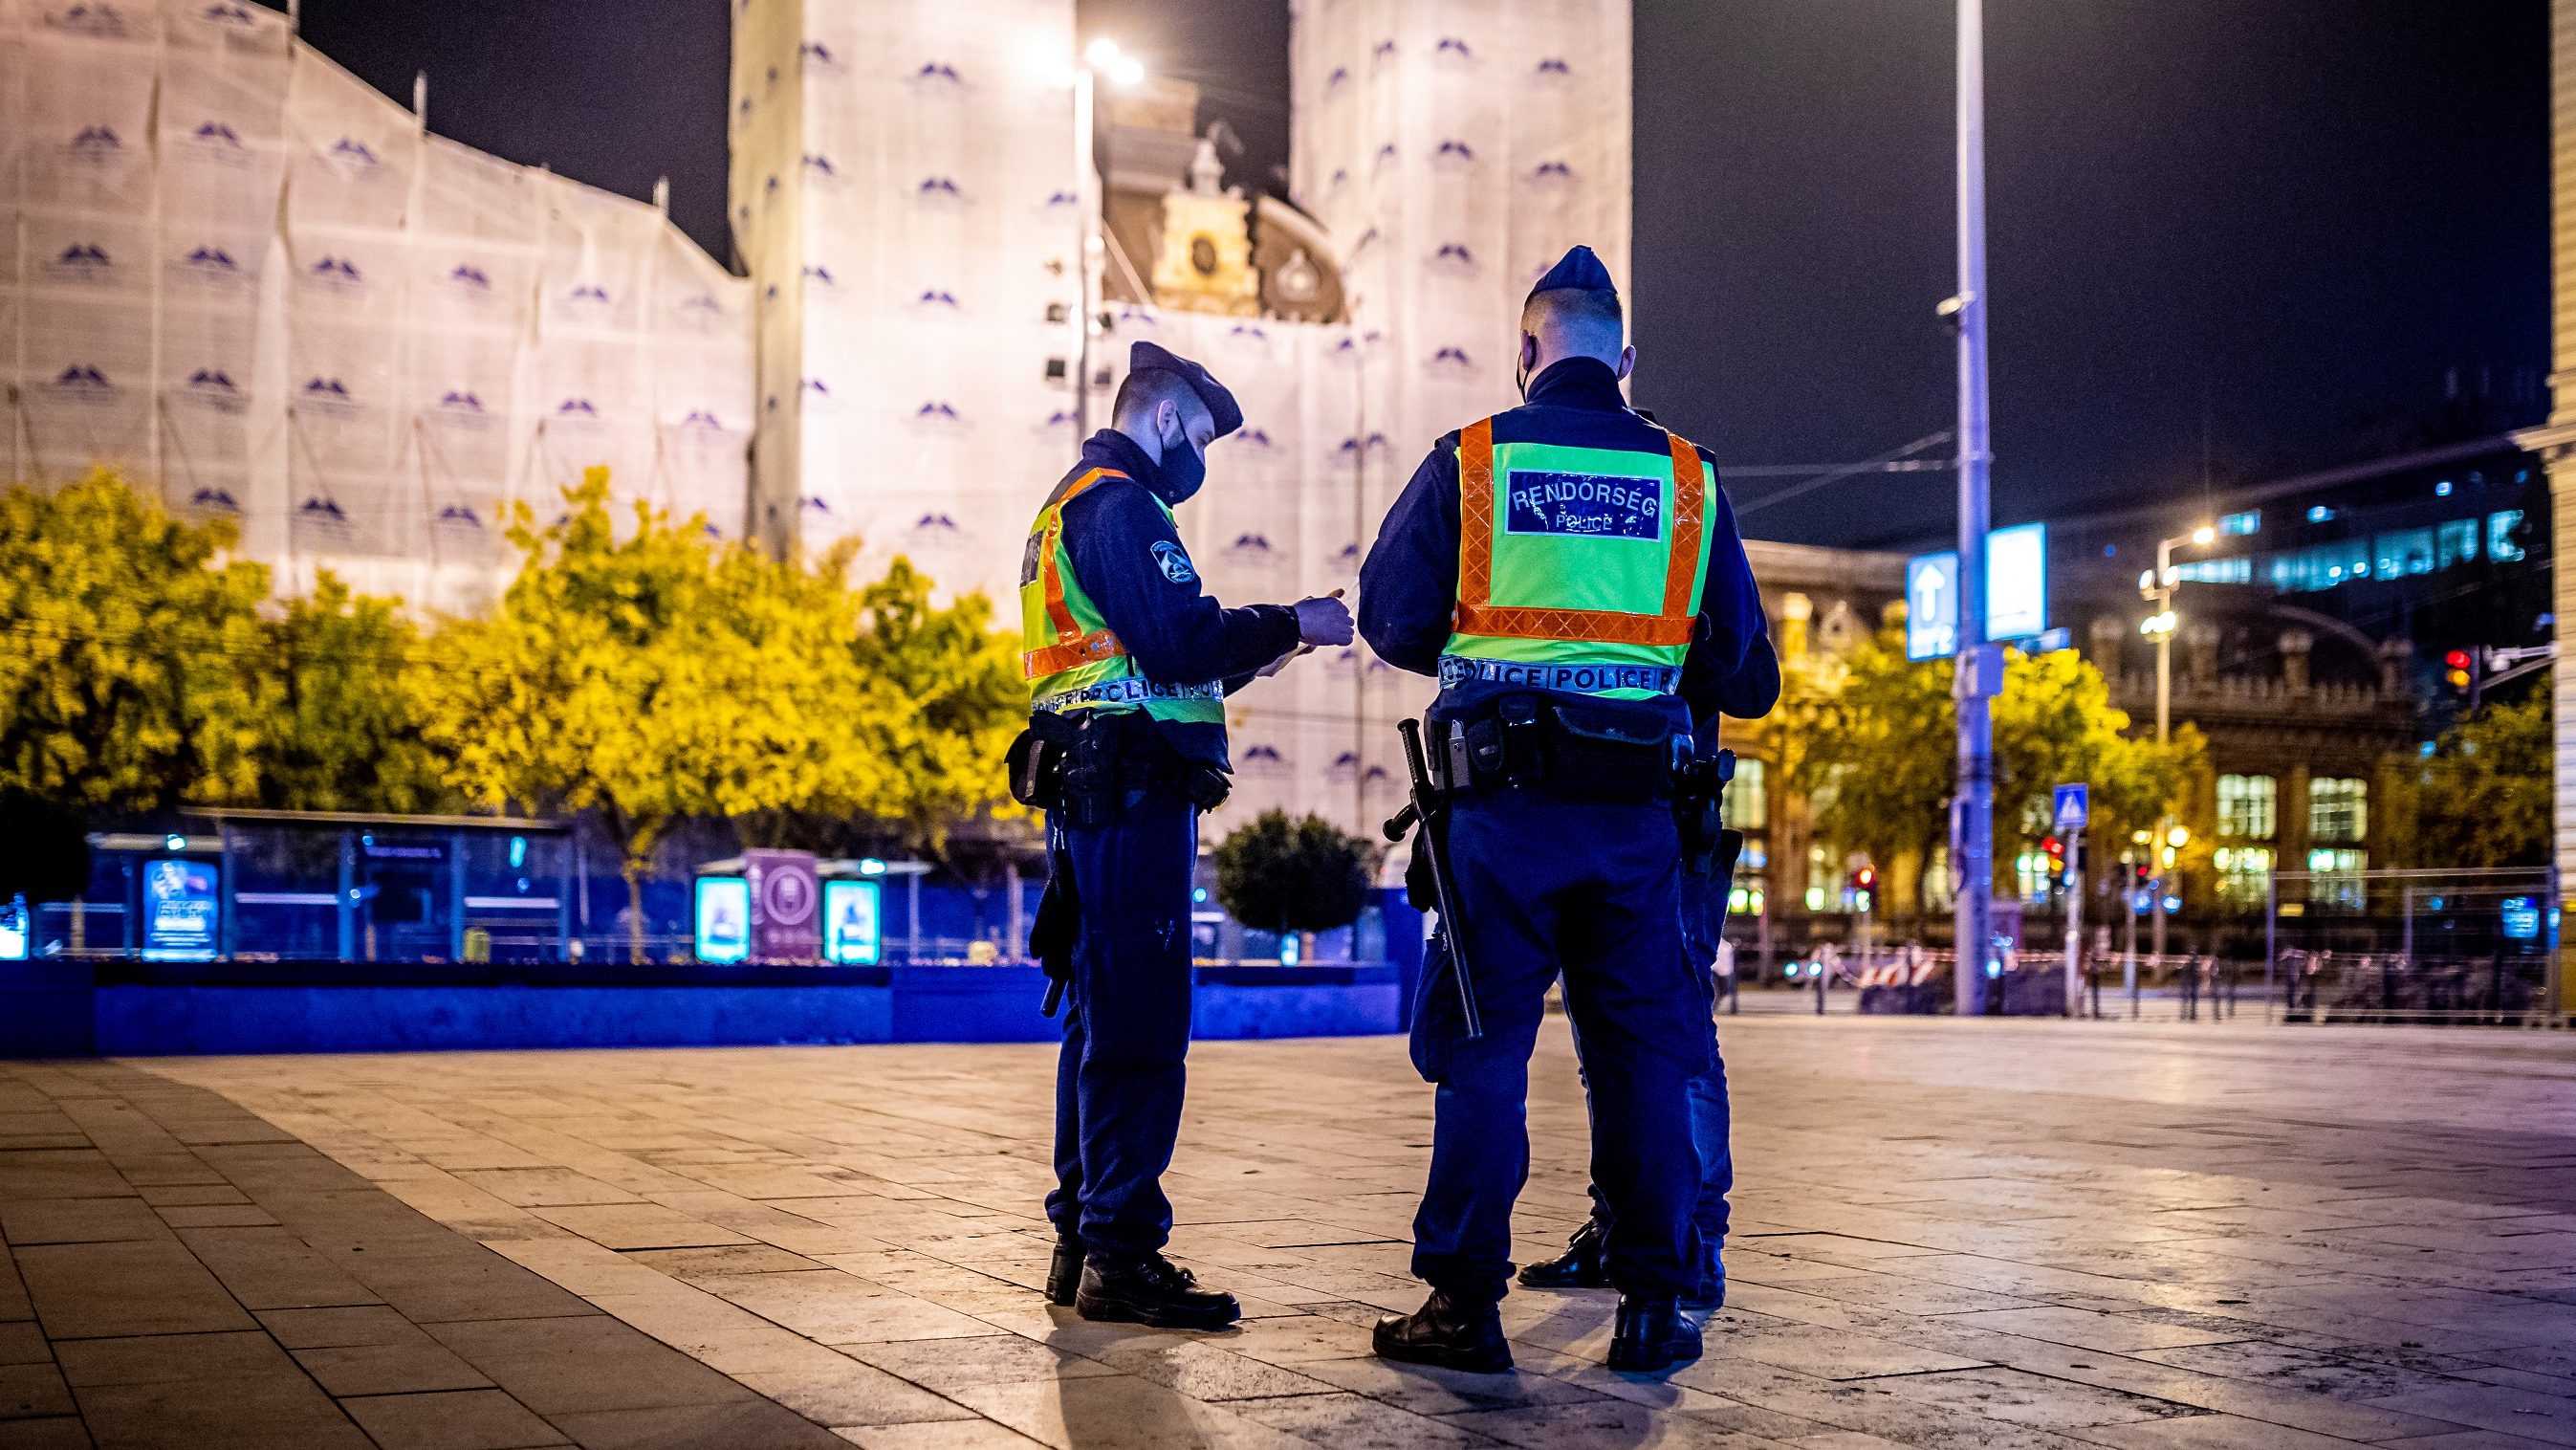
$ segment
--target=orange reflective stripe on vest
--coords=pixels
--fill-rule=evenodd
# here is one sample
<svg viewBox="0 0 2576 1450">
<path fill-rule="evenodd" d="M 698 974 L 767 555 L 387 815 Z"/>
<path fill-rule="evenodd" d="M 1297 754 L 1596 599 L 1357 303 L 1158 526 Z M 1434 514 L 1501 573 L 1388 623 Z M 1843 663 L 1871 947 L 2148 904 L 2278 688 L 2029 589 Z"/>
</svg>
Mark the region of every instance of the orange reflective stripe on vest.
<svg viewBox="0 0 2576 1450">
<path fill-rule="evenodd" d="M 1123 646 L 1108 628 L 1084 632 L 1068 607 L 1057 553 L 1063 527 L 1062 507 L 1103 477 L 1128 479 L 1124 471 L 1094 467 L 1070 481 L 1049 501 L 1040 558 L 1040 573 L 1047 618 L 1056 631 L 1056 644 L 1023 653 L 1024 679 L 1034 679 L 1093 662 L 1126 654 Z"/>
<path fill-rule="evenodd" d="M 1653 615 L 1607 611 L 1498 606 L 1490 600 L 1494 530 L 1494 448 L 1491 418 L 1472 423 L 1460 434 L 1461 532 L 1455 630 L 1462 635 L 1666 646 L 1687 645 L 1695 635 L 1696 619 L 1691 600 L 1702 547 L 1706 475 L 1695 447 L 1677 434 L 1668 434 L 1675 479 L 1675 514 L 1661 612 Z"/>
</svg>

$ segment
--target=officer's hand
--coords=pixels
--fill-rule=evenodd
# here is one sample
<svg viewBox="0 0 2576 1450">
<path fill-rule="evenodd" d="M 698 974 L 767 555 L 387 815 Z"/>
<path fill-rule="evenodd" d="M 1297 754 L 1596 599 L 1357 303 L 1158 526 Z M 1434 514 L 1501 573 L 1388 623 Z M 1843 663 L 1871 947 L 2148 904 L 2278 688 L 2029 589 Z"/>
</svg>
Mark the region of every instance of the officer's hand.
<svg viewBox="0 0 2576 1450">
<path fill-rule="evenodd" d="M 1299 629 L 1301 644 L 1311 647 L 1325 645 L 1341 646 L 1351 643 L 1354 637 L 1353 621 L 1349 609 L 1341 601 L 1343 590 L 1337 589 L 1327 596 L 1306 598 L 1293 606 Z"/>
</svg>

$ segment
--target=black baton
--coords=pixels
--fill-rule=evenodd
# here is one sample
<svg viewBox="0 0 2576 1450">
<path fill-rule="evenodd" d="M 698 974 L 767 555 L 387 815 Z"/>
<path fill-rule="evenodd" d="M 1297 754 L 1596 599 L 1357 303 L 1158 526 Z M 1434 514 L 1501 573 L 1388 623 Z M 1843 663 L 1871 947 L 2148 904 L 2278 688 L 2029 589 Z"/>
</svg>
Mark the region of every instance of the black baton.
<svg viewBox="0 0 2576 1450">
<path fill-rule="evenodd" d="M 1424 852 L 1429 864 L 1465 1034 L 1470 1041 L 1482 1038 L 1483 1029 L 1463 938 L 1462 921 L 1457 910 L 1457 894 L 1445 853 L 1439 844 L 1442 812 L 1438 808 L 1439 791 L 1430 778 L 1419 719 L 1407 718 L 1398 723 L 1410 779 L 1411 798 L 1406 808 L 1384 824 L 1384 836 L 1391 842 L 1401 840 L 1410 826 L 1420 825 L 1416 849 Z"/>
</svg>

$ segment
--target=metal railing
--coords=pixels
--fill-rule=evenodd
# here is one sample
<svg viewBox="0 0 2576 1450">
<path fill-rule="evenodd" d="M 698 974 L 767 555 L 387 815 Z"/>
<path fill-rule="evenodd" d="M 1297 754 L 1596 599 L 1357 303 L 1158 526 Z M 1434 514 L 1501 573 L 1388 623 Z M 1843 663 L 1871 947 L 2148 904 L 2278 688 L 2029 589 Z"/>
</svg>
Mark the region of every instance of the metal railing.
<svg viewBox="0 0 2576 1450">
<path fill-rule="evenodd" d="M 2273 877 L 2267 921 L 2265 975 L 2268 1019 L 2295 1023 L 2565 1025 L 2566 1000 L 2558 947 L 2558 880 L 2552 867 L 2328 873 L 2284 872 Z"/>
</svg>

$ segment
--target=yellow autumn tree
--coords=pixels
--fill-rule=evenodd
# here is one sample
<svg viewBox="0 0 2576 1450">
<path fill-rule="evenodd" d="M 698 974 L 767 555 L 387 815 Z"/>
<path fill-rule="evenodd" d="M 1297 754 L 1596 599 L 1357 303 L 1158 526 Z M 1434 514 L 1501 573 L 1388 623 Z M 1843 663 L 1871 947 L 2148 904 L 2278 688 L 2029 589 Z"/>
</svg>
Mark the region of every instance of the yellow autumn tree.
<svg viewBox="0 0 2576 1450">
<path fill-rule="evenodd" d="M 712 539 L 700 519 L 677 521 L 641 502 L 623 529 L 610 506 L 604 470 L 568 492 L 565 516 L 541 530 L 519 509 L 510 536 L 525 556 L 520 572 L 490 617 L 451 623 L 436 642 L 441 667 L 429 739 L 452 754 L 456 783 L 487 806 L 594 813 L 619 844 L 630 897 L 630 954 L 642 956 L 642 884 L 672 826 L 689 817 L 731 820 L 751 844 L 793 844 L 820 823 L 864 818 L 905 839 L 935 839 L 945 822 L 989 807 L 1001 794 L 1000 756 L 1019 712 L 1015 663 L 979 596 L 934 609 L 927 580 L 899 561 L 883 581 L 852 589 L 848 547 L 807 563 Z"/>
<path fill-rule="evenodd" d="M 268 622 L 262 614 L 270 579 L 262 565 L 226 559 L 235 534 L 228 521 L 187 522 L 101 469 L 52 493 L 17 486 L 0 493 L 0 791 L 109 815 L 160 811 L 186 803 L 246 802 L 257 798 L 262 741 L 276 700 Z"/>
</svg>

